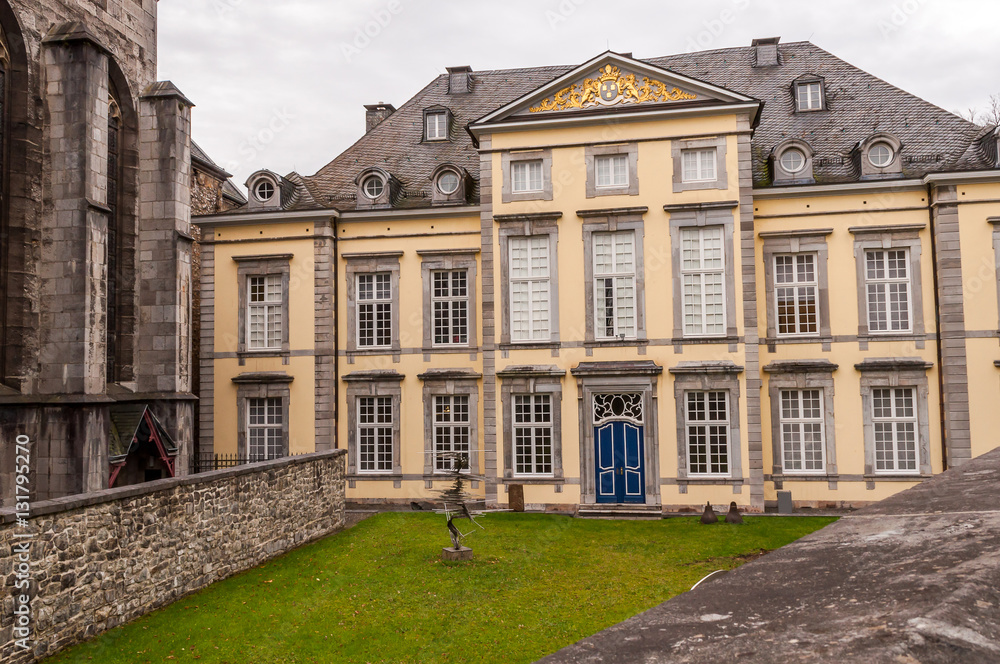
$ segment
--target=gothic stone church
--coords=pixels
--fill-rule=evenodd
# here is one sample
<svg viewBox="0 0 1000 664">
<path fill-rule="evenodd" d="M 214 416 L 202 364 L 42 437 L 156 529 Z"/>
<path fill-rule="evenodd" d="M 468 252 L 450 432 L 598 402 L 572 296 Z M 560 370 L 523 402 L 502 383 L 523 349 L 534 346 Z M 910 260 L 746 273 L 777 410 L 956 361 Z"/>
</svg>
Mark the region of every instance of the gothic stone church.
<svg viewBox="0 0 1000 664">
<path fill-rule="evenodd" d="M 0 307 L 0 425 L 3 439 L 0 490 L 6 502 L 12 497 L 15 436 L 31 439 L 33 499 L 39 500 L 184 473 L 193 433 L 196 400 L 192 388 L 192 282 L 191 185 L 191 103 L 170 82 L 156 82 L 156 0 L 0 0 Z"/>
</svg>

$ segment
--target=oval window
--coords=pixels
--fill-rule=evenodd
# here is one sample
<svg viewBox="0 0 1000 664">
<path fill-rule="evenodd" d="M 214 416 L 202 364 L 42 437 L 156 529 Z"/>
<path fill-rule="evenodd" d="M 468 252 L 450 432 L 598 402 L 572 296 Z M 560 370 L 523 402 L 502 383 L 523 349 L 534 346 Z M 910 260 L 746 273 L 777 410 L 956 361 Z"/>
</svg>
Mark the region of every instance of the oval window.
<svg viewBox="0 0 1000 664">
<path fill-rule="evenodd" d="M 805 154 L 799 149 L 795 148 L 791 148 L 784 151 L 780 158 L 780 165 L 785 172 L 792 174 L 800 172 L 805 168 L 806 162 Z"/>
<path fill-rule="evenodd" d="M 374 200 L 380 197 L 384 192 L 385 186 L 381 178 L 376 175 L 372 175 L 365 179 L 363 183 L 363 193 L 369 198 Z"/>
<path fill-rule="evenodd" d="M 255 197 L 261 202 L 267 202 L 272 198 L 275 192 L 275 186 L 268 180 L 261 180 L 255 185 L 254 189 Z"/>
<path fill-rule="evenodd" d="M 870 162 L 876 167 L 883 168 L 889 165 L 893 161 L 894 153 L 891 147 L 884 143 L 877 143 L 870 148 L 868 157 Z"/>
<path fill-rule="evenodd" d="M 450 195 L 454 193 L 458 190 L 460 182 L 459 176 L 454 171 L 444 171 L 438 178 L 437 183 L 439 191 L 443 194 Z"/>
</svg>

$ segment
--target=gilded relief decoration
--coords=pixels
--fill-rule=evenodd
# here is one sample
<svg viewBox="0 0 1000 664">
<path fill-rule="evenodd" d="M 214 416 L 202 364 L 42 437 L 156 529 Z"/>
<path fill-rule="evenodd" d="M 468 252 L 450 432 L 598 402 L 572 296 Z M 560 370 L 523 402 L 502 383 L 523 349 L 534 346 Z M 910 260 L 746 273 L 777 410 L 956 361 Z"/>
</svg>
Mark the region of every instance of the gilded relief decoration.
<svg viewBox="0 0 1000 664">
<path fill-rule="evenodd" d="M 647 77 L 642 77 L 641 85 L 634 74 L 622 74 L 618 68 L 609 64 L 599 71 L 597 78 L 587 78 L 580 84 L 574 84 L 560 91 L 551 98 L 546 99 L 528 110 L 532 113 L 551 111 L 558 111 L 575 108 L 581 109 L 599 106 L 613 106 L 621 104 L 636 104 L 648 102 L 665 102 L 697 99 L 696 95 Z"/>
</svg>

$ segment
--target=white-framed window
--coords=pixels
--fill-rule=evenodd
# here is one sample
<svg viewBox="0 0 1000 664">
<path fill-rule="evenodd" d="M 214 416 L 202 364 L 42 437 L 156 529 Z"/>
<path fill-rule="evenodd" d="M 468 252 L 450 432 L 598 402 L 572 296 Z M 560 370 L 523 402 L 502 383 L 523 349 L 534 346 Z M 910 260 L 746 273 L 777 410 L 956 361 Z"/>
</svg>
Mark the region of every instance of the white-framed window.
<svg viewBox="0 0 1000 664">
<path fill-rule="evenodd" d="M 253 275 L 247 277 L 248 305 L 248 316 L 247 316 L 249 348 L 253 350 L 282 348 L 283 328 L 283 306 L 282 275 Z"/>
<path fill-rule="evenodd" d="M 595 337 L 601 339 L 634 338 L 636 334 L 636 282 L 635 233 L 631 231 L 599 232 L 593 235 Z"/>
<path fill-rule="evenodd" d="M 462 455 L 465 459 L 465 467 L 467 471 L 470 457 L 470 397 L 463 396 L 434 396 L 434 458 L 433 467 L 435 472 L 447 472 L 457 468 Z"/>
<path fill-rule="evenodd" d="M 553 471 L 552 455 L 553 439 L 552 395 L 544 394 L 529 394 L 527 395 L 514 395 L 513 402 L 514 474 L 519 476 L 542 475 L 552 475 Z"/>
<path fill-rule="evenodd" d="M 263 179 L 258 181 L 254 188 L 254 194 L 258 201 L 263 202 L 269 201 L 273 196 L 275 192 L 275 188 L 272 182 L 266 179 Z"/>
<path fill-rule="evenodd" d="M 378 199 L 384 192 L 385 188 L 385 184 L 381 177 L 374 175 L 369 175 L 364 181 L 362 187 L 365 196 L 373 200 Z"/>
<path fill-rule="evenodd" d="M 804 390 L 780 390 L 780 422 L 782 453 L 782 464 L 785 472 L 794 473 L 825 472 L 824 452 L 825 448 L 824 430 L 823 393 L 821 389 L 806 389 Z"/>
<path fill-rule="evenodd" d="M 681 277 L 683 293 L 684 336 L 707 336 L 726 334 L 726 306 L 724 282 L 725 278 L 725 264 L 722 227 L 686 228 L 681 230 Z"/>
<path fill-rule="evenodd" d="M 432 294 L 433 340 L 434 345 L 467 345 L 469 341 L 469 307 L 468 274 L 467 270 L 443 270 L 432 272 Z"/>
<path fill-rule="evenodd" d="M 252 462 L 261 461 L 279 458 L 283 455 L 283 407 L 281 398 L 248 398 L 247 403 L 247 448 L 248 460 Z"/>
<path fill-rule="evenodd" d="M 686 149 L 681 152 L 682 160 L 682 182 L 703 182 L 717 180 L 716 171 L 717 150 L 713 148 L 708 149 Z"/>
<path fill-rule="evenodd" d="M 815 253 L 775 255 L 774 279 L 775 283 L 774 292 L 777 316 L 777 332 L 779 336 L 810 335 L 819 334 L 818 285 Z"/>
<path fill-rule="evenodd" d="M 616 154 L 614 155 L 599 155 L 595 157 L 596 183 L 597 188 L 620 187 L 627 187 L 629 183 L 629 173 L 628 154 Z"/>
<path fill-rule="evenodd" d="M 719 476 L 728 476 L 730 472 L 729 448 L 730 430 L 728 392 L 724 390 L 686 392 L 685 424 L 688 454 L 688 469 L 690 475 Z"/>
<path fill-rule="evenodd" d="M 511 164 L 511 173 L 512 189 L 513 193 L 539 192 L 543 190 L 543 160 L 520 161 Z"/>
<path fill-rule="evenodd" d="M 789 174 L 795 174 L 803 170 L 806 164 L 806 157 L 803 151 L 797 148 L 790 148 L 781 153 L 780 160 L 781 167 Z"/>
<path fill-rule="evenodd" d="M 454 171 L 446 170 L 439 175 L 436 182 L 438 190 L 443 194 L 447 196 L 455 193 L 459 188 L 461 182 L 458 174 Z"/>
<path fill-rule="evenodd" d="M 445 112 L 434 112 L 425 114 L 425 136 L 426 140 L 442 140 L 448 138 L 448 114 Z"/>
<path fill-rule="evenodd" d="M 822 108 L 822 84 L 819 82 L 799 83 L 796 88 L 797 110 L 801 111 L 810 110 L 818 110 Z"/>
<path fill-rule="evenodd" d="M 550 339 L 551 304 L 550 281 L 550 249 L 548 236 L 510 237 L 509 252 L 509 281 L 511 328 L 511 341 L 546 341 Z"/>
<path fill-rule="evenodd" d="M 361 274 L 357 275 L 357 318 L 358 322 L 357 347 L 362 348 L 387 347 L 391 345 L 392 315 L 392 294 L 391 273 L 381 273 Z"/>
<path fill-rule="evenodd" d="M 918 447 L 918 429 L 915 388 L 910 387 L 872 389 L 871 394 L 873 411 L 872 418 L 875 453 L 875 471 L 882 473 L 917 473 L 919 468 Z"/>
<path fill-rule="evenodd" d="M 893 150 L 887 143 L 879 142 L 871 146 L 868 153 L 868 158 L 872 165 L 882 169 L 892 163 L 895 154 Z"/>
<path fill-rule="evenodd" d="M 393 424 L 392 397 L 358 397 L 358 419 L 357 446 L 358 454 L 357 467 L 359 472 L 391 472 L 393 467 Z"/>
<path fill-rule="evenodd" d="M 912 322 L 910 298 L 911 293 L 908 249 L 889 249 L 887 250 L 867 250 L 865 258 L 866 262 L 866 290 L 868 317 L 868 328 L 870 333 L 888 333 L 911 332 Z"/>
</svg>

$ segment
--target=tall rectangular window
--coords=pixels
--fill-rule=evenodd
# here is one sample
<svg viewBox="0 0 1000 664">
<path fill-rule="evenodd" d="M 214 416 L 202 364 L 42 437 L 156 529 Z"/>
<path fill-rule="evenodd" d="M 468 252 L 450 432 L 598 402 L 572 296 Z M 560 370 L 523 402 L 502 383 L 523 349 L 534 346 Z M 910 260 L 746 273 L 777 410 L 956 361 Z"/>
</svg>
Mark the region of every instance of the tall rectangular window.
<svg viewBox="0 0 1000 664">
<path fill-rule="evenodd" d="M 543 175 L 542 177 L 543 164 L 543 160 L 526 161 L 514 162 L 511 166 L 512 190 L 515 193 L 534 192 L 542 191 L 543 187 Z"/>
<path fill-rule="evenodd" d="M 594 260 L 595 336 L 603 339 L 634 338 L 636 333 L 636 281 L 635 236 L 633 230 L 623 232 L 593 233 Z"/>
<path fill-rule="evenodd" d="M 248 336 L 250 349 L 273 349 L 282 347 L 283 315 L 282 275 L 267 275 L 265 276 L 249 276 L 247 284 L 248 288 Z"/>
<path fill-rule="evenodd" d="M 358 397 L 358 431 L 357 435 L 358 467 L 359 472 L 391 472 L 393 467 L 393 418 L 391 397 Z"/>
<path fill-rule="evenodd" d="M 687 228 L 681 230 L 681 276 L 683 295 L 684 335 L 689 336 L 721 335 L 726 333 L 724 280 L 725 263 L 723 243 L 723 229 L 719 227 Z"/>
<path fill-rule="evenodd" d="M 781 390 L 780 395 L 780 421 L 783 456 L 783 467 L 786 472 L 821 472 L 825 470 L 824 449 L 825 445 L 824 436 L 823 392 L 817 389 L 808 390 Z"/>
<path fill-rule="evenodd" d="M 866 288 L 868 315 L 868 328 L 871 333 L 888 332 L 910 332 L 912 328 L 910 298 L 910 282 L 908 250 L 904 249 L 866 250 Z"/>
<path fill-rule="evenodd" d="M 510 237 L 509 252 L 509 281 L 511 328 L 511 340 L 516 341 L 548 341 L 550 337 L 550 322 L 551 318 L 550 305 L 550 269 L 549 240 L 548 236 Z"/>
<path fill-rule="evenodd" d="M 794 335 L 817 334 L 819 329 L 818 302 L 818 285 L 816 267 L 816 256 L 811 254 L 776 255 L 774 276 L 777 317 L 777 334 L 782 335 Z"/>
<path fill-rule="evenodd" d="M 470 454 L 470 398 L 466 396 L 435 396 L 434 401 L 434 471 L 439 472 L 448 471 L 458 468 L 462 457 L 464 457 L 464 468 L 468 469 Z"/>
<path fill-rule="evenodd" d="M 469 305 L 468 276 L 466 270 L 450 270 L 432 272 L 432 301 L 434 340 L 434 345 L 466 345 L 470 342 L 468 336 L 469 324 Z"/>
<path fill-rule="evenodd" d="M 729 420 L 728 393 L 724 391 L 692 391 L 686 393 L 686 430 L 688 446 L 688 472 L 693 475 L 728 475 L 730 471 L 729 450 Z"/>
<path fill-rule="evenodd" d="M 797 84 L 797 108 L 799 111 L 808 110 L 817 110 L 822 108 L 822 84 L 818 82 L 812 83 Z"/>
<path fill-rule="evenodd" d="M 249 398 L 247 402 L 247 454 L 251 462 L 274 459 L 283 456 L 283 410 L 281 398 Z"/>
<path fill-rule="evenodd" d="M 682 182 L 693 182 L 712 181 L 716 180 L 716 167 L 717 151 L 714 147 L 709 149 L 688 149 L 682 151 Z"/>
<path fill-rule="evenodd" d="M 391 345 L 392 315 L 392 286 L 390 273 L 376 273 L 374 274 L 360 274 L 357 278 L 357 311 L 358 329 L 357 344 L 358 348 L 373 347 L 387 347 Z"/>
<path fill-rule="evenodd" d="M 597 187 L 621 187 L 628 186 L 629 182 L 628 154 L 620 154 L 618 155 L 598 155 L 595 160 Z"/>
<path fill-rule="evenodd" d="M 515 475 L 551 475 L 553 471 L 552 454 L 553 430 L 552 406 L 551 395 L 514 395 L 513 425 L 514 465 Z"/>
<path fill-rule="evenodd" d="M 871 390 L 873 411 L 872 420 L 875 450 L 875 472 L 893 473 L 918 471 L 918 452 L 917 418 L 915 402 L 916 395 L 914 388 L 881 388 Z"/>
<path fill-rule="evenodd" d="M 426 135 L 425 136 L 426 140 L 440 140 L 448 138 L 447 113 L 443 112 L 437 112 L 433 113 L 428 113 L 425 117 L 426 128 L 425 126 Z"/>
</svg>

